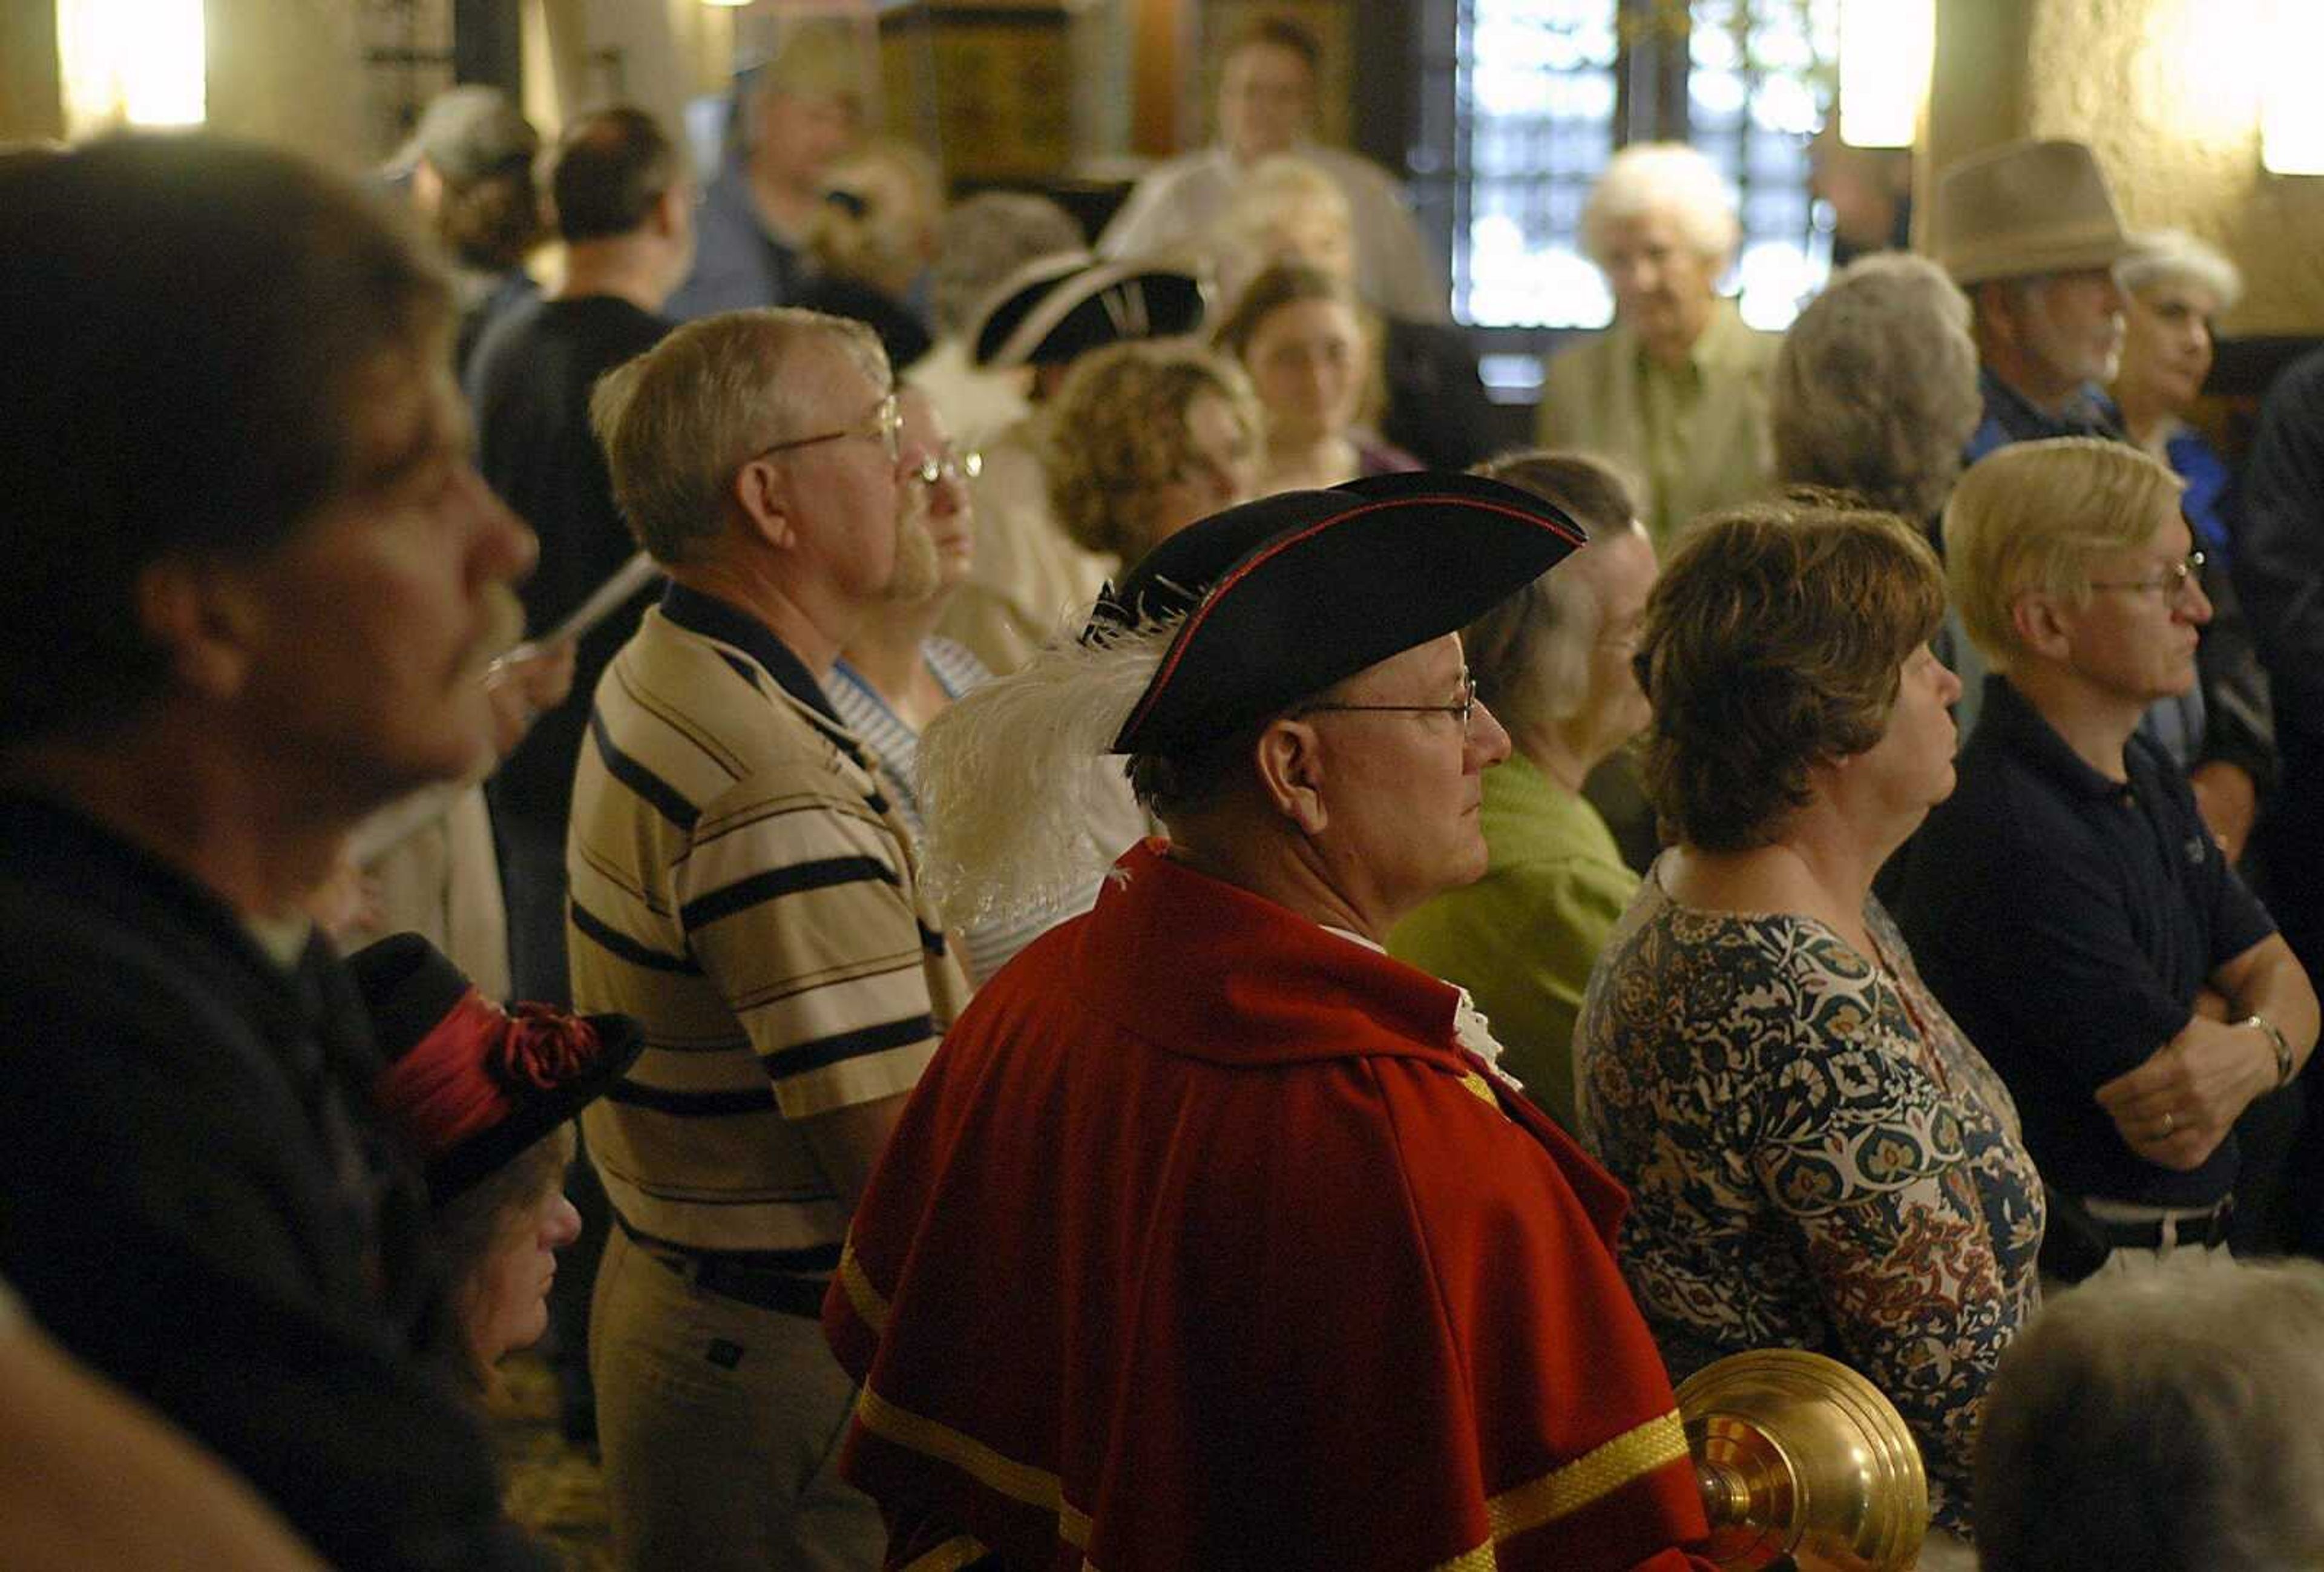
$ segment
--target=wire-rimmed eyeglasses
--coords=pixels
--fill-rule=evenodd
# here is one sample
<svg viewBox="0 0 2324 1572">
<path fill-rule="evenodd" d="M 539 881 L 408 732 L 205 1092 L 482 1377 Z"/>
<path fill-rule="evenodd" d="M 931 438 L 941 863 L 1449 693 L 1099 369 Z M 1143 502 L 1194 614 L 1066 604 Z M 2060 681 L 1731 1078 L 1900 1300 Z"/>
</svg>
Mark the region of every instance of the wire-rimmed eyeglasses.
<svg viewBox="0 0 2324 1572">
<path fill-rule="evenodd" d="M 1472 674 L 1463 671 L 1461 698 L 1454 701 L 1434 705 L 1318 702 L 1303 705 L 1292 712 L 1293 716 L 1323 712 L 1355 713 L 1438 714 L 1452 716 L 1466 729 L 1476 707 L 1477 685 Z"/>
<path fill-rule="evenodd" d="M 891 393 L 881 398 L 867 421 L 852 427 L 786 440 L 764 447 L 752 456 L 755 459 L 813 445 L 849 439 L 862 438 L 880 441 L 891 465 L 899 458 L 899 439 L 902 423 L 896 395 Z"/>
<path fill-rule="evenodd" d="M 2190 553 L 2182 560 L 2170 565 L 2154 577 L 2135 581 L 2091 582 L 2088 587 L 2093 590 L 2122 590 L 2144 592 L 2161 591 L 2166 603 L 2175 601 L 2183 596 L 2190 585 L 2200 586 L 2200 573 L 2206 561 L 2205 552 L 2198 550 Z"/>
</svg>

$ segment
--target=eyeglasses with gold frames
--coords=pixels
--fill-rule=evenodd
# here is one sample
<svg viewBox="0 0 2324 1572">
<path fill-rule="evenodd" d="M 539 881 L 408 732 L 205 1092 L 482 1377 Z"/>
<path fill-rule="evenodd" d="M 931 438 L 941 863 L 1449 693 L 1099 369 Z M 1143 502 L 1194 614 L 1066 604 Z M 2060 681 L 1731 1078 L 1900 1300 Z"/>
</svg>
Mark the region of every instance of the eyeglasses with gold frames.
<svg viewBox="0 0 2324 1572">
<path fill-rule="evenodd" d="M 959 451 L 947 445 L 944 449 L 921 460 L 918 465 L 907 471 L 908 476 L 931 487 L 947 479 L 956 482 L 973 479 L 981 476 L 984 462 L 982 453 L 973 449 Z"/>
<path fill-rule="evenodd" d="M 898 459 L 899 437 L 902 422 L 896 395 L 891 393 L 881 398 L 867 421 L 855 426 L 782 441 L 764 447 L 752 457 L 755 459 L 826 442 L 860 438 L 880 441 L 891 465 Z"/>
<path fill-rule="evenodd" d="M 2167 605 L 2182 597 L 2191 584 L 2200 587 L 2200 574 L 2206 562 L 2206 554 L 2199 550 L 2191 553 L 2182 560 L 2170 565 L 2154 577 L 2131 581 L 2091 582 L 2088 587 L 2093 590 L 2118 590 L 2142 592 L 2161 592 Z"/>
</svg>

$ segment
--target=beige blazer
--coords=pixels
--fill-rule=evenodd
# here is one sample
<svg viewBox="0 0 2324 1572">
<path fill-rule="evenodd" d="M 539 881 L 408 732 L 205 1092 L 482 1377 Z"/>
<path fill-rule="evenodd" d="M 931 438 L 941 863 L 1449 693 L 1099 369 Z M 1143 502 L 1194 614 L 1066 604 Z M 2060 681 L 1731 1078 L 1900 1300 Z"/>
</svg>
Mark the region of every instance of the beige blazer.
<svg viewBox="0 0 2324 1572">
<path fill-rule="evenodd" d="M 1764 496 L 1773 485 L 1774 461 L 1769 414 L 1769 386 L 1780 336 L 1748 328 L 1732 301 L 1721 299 L 1692 353 L 1702 392 L 1661 450 L 1677 460 L 1658 475 L 1648 423 L 1644 356 L 1632 332 L 1618 323 L 1554 356 L 1548 367 L 1536 429 L 1544 446 L 1585 451 L 1611 461 L 1635 488 L 1641 513 L 1660 551 L 1670 546 L 1687 522 L 1703 513 Z"/>
</svg>

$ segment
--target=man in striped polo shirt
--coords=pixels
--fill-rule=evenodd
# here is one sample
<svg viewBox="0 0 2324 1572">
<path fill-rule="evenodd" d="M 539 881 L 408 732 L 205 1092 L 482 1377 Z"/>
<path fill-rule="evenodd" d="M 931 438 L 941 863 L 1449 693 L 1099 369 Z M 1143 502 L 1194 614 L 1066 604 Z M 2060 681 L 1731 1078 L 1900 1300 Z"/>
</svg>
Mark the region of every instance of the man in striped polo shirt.
<svg viewBox="0 0 2324 1572">
<path fill-rule="evenodd" d="M 818 684 L 867 610 L 885 598 L 922 598 L 934 587 L 936 551 L 900 479 L 890 367 L 868 328 L 805 311 L 759 310 L 689 323 L 600 383 L 591 409 L 623 516 L 673 583 L 600 681 L 576 776 L 568 846 L 568 940 L 576 1006 L 632 1014 L 646 1025 L 649 1050 L 587 1120 L 587 1144 L 609 1193 L 616 1225 L 595 1289 L 591 1355 L 618 1556 L 623 1567 L 872 1567 L 885 1539 L 874 1507 L 838 1480 L 833 1454 L 853 1391 L 822 1344 L 815 1318 L 862 1183 L 968 985 L 918 891 L 908 835 L 858 743 L 832 711 Z"/>
</svg>

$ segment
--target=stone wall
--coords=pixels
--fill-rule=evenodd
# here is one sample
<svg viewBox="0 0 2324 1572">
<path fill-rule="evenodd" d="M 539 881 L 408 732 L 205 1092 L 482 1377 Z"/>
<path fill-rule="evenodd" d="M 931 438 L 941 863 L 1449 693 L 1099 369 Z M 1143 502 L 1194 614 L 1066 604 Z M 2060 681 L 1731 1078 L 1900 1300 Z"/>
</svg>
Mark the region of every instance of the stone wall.
<svg viewBox="0 0 2324 1572">
<path fill-rule="evenodd" d="M 2219 246 L 2241 264 L 2249 282 L 2246 298 L 2222 324 L 2231 335 L 2324 333 L 2324 178 L 2271 175 L 2260 167 L 2261 63 L 2269 57 L 2268 0 L 1941 0 L 1938 65 L 1931 110 L 1932 162 L 1941 162 L 2016 135 L 2075 137 L 2092 144 L 2131 227 L 2180 227 Z"/>
</svg>

